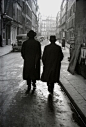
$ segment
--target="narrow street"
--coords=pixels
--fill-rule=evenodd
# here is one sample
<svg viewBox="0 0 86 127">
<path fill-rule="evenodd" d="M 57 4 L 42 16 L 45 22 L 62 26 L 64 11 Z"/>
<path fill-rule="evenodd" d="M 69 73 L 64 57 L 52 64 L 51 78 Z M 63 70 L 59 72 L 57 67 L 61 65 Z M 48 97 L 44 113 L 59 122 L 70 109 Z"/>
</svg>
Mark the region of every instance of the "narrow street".
<svg viewBox="0 0 86 127">
<path fill-rule="evenodd" d="M 76 114 L 75 114 L 70 102 L 66 95 L 59 85 L 56 83 L 55 85 L 54 92 L 53 96 L 50 95 L 47 89 L 47 84 L 40 81 L 37 81 L 37 87 L 35 91 L 34 92 L 32 87 L 31 90 L 28 94 L 25 93 L 27 88 L 26 82 L 22 79 L 23 60 L 21 56 L 20 52 L 13 52 L 0 58 L 0 127 L 85 127 L 81 123 L 79 119 Z M 66 59 L 68 57 L 66 57 L 68 53 L 68 49 L 63 50 L 63 52 Z M 61 64 L 66 64 L 64 58 L 64 62 Z M 41 63 L 41 67 L 42 69 L 42 65 Z"/>
<path fill-rule="evenodd" d="M 25 0 L 0 0 L 0 127 L 86 127 L 86 0 Z M 64 59 L 62 54 L 61 49 L 54 45 L 47 46 L 44 53 L 43 64 L 41 59 L 39 62 L 39 57 L 43 56 L 43 51 L 45 46 L 51 42 L 61 46 L 64 55 Z M 21 46 L 26 40 L 26 43 L 22 49 L 22 57 L 21 54 Z M 39 41 L 41 44 L 41 51 L 40 46 L 35 40 Z M 59 67 L 61 67 L 60 72 L 60 79 L 57 78 L 59 77 Z M 53 84 L 54 81 L 58 80 L 60 82 Z M 41 80 L 37 80 L 35 85 L 35 77 Z M 25 63 L 24 70 L 23 69 L 23 62 Z M 28 80 L 27 81 L 23 80 L 23 77 Z M 47 83 L 41 81 L 49 81 Z M 49 86 L 51 82 L 53 86 Z M 52 89 L 54 84 L 54 91 Z M 61 64 L 58 62 L 61 61 Z M 48 80 L 45 79 L 48 78 Z"/>
</svg>

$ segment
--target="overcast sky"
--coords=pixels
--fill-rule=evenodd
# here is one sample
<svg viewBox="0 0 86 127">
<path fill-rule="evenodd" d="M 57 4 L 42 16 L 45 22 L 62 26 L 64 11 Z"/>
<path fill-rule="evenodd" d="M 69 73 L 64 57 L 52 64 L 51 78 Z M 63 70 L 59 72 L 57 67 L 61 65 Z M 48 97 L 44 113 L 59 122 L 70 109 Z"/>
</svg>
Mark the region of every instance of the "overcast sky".
<svg viewBox="0 0 86 127">
<path fill-rule="evenodd" d="M 38 0 L 38 3 L 40 11 L 43 16 L 48 16 L 53 15 L 51 16 L 56 17 L 57 14 L 60 9 L 61 1 L 63 0 Z"/>
</svg>

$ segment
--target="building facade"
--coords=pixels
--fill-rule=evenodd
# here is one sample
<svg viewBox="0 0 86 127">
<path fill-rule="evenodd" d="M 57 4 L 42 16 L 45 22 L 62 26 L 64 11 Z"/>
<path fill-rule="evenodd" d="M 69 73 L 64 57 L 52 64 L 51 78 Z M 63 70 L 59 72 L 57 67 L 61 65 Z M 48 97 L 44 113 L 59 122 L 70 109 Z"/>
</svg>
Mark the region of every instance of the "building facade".
<svg viewBox="0 0 86 127">
<path fill-rule="evenodd" d="M 41 35 L 45 37 L 47 37 L 47 26 L 46 28 L 47 24 L 46 19 L 42 19 L 41 30 Z"/>
<path fill-rule="evenodd" d="M 23 15 L 22 13 L 23 23 L 22 23 L 24 27 L 24 31 L 23 33 L 27 33 L 31 28 L 32 30 L 32 1 L 30 0 L 23 0 L 23 7 L 22 11 Z M 23 11 L 24 8 L 24 13 Z M 25 25 L 26 26 L 24 26 L 24 25 Z"/>
<path fill-rule="evenodd" d="M 3 46 L 8 45 L 12 43 L 16 40 L 16 35 L 23 33 L 27 33 L 30 29 L 35 29 L 33 30 L 37 31 L 37 18 L 36 14 L 37 8 L 36 10 L 37 6 L 37 0 L 1 0 L 1 7 L 0 22 L 1 27 L 0 28 L 0 33 L 2 37 L 2 41 L 3 39 L 2 44 Z M 33 1 L 35 1 L 35 6 L 33 6 Z M 34 14 L 36 16 L 33 16 L 33 12 Z"/>
<path fill-rule="evenodd" d="M 38 32 L 38 26 L 37 13 L 38 8 L 37 4 L 37 0 L 32 0 L 32 29 L 37 32 Z"/>
<path fill-rule="evenodd" d="M 76 5 L 76 0 L 62 0 L 62 1 L 60 9 L 60 17 L 58 12 L 57 16 L 56 20 L 57 18 L 57 30 L 59 26 L 60 41 L 61 40 L 63 39 L 61 38 L 65 38 L 66 42 L 70 44 L 73 43 L 74 43 L 75 39 L 75 19 Z M 60 25 L 58 25 L 59 23 L 59 16 L 60 18 Z"/>
<path fill-rule="evenodd" d="M 53 16 L 49 16 L 47 17 L 43 17 L 42 20 L 41 31 L 41 35 L 47 37 L 45 38 L 50 38 L 50 35 L 56 35 L 56 18 L 52 17 Z"/>
<path fill-rule="evenodd" d="M 76 65 L 77 65 L 75 69 L 76 69 L 77 72 L 85 78 L 86 78 L 86 0 L 76 0 L 76 6 L 75 21 L 75 46 L 74 50 L 75 48 L 74 52 L 74 56 L 75 60 L 74 58 L 75 61 L 77 57 Z"/>
<path fill-rule="evenodd" d="M 67 12 L 67 0 L 63 0 L 61 4 L 60 11 L 60 37 L 61 41 L 63 37 L 64 38 L 66 39 L 66 33 L 67 29 L 66 26 Z"/>
<path fill-rule="evenodd" d="M 75 22 L 74 37 L 75 35 L 74 48 L 73 52 L 69 65 L 68 69 L 73 75 L 75 71 L 81 75 L 85 78 L 86 78 L 86 0 L 76 0 L 76 5 L 75 9 L 76 7 L 75 18 Z"/>
<path fill-rule="evenodd" d="M 57 14 L 57 30 L 59 27 L 59 31 L 57 31 L 57 36 L 59 32 L 60 35 L 60 39 L 62 39 L 64 36 L 66 41 L 70 46 L 71 48 L 71 57 L 68 69 L 73 75 L 75 71 L 76 71 L 85 78 L 86 78 L 86 0 L 62 0 L 61 6 L 60 9 L 60 25 L 58 25 L 59 23 L 59 14 Z"/>
<path fill-rule="evenodd" d="M 68 0 L 67 3 L 67 12 L 66 25 L 66 30 L 67 28 L 66 35 L 66 40 L 69 44 L 74 43 L 75 39 L 75 33 L 74 35 L 75 31 L 75 19 L 76 5 L 76 0 Z"/>
<path fill-rule="evenodd" d="M 55 18 L 51 16 L 49 16 L 49 18 L 48 16 L 46 20 L 47 22 L 47 27 L 46 25 L 47 32 L 47 36 L 49 39 L 50 35 L 56 35 L 56 18 Z"/>
<path fill-rule="evenodd" d="M 60 11 L 59 11 L 56 17 L 56 37 L 59 41 L 60 39 Z"/>
<path fill-rule="evenodd" d="M 42 24 L 42 17 L 40 12 L 38 10 L 38 17 L 37 15 L 38 19 L 38 36 L 41 36 Z"/>
</svg>

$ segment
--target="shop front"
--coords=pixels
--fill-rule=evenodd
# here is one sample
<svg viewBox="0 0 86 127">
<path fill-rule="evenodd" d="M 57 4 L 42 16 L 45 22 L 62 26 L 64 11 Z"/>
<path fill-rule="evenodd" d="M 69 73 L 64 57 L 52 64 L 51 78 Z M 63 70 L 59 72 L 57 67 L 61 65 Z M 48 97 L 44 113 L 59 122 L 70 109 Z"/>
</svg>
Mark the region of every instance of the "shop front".
<svg viewBox="0 0 86 127">
<path fill-rule="evenodd" d="M 11 30 L 11 23 L 13 19 L 9 16 L 5 14 L 3 14 L 2 27 L 1 36 L 2 34 L 2 46 L 8 45 L 11 44 L 11 40 L 10 36 Z"/>
<path fill-rule="evenodd" d="M 86 1 L 84 0 L 79 0 L 77 1 L 76 2 L 76 6 L 75 21 L 75 27 L 74 31 L 75 39 L 74 51 L 72 52 L 72 56 L 69 64 L 68 71 L 73 74 L 76 72 L 82 76 L 82 77 L 86 78 Z"/>
</svg>

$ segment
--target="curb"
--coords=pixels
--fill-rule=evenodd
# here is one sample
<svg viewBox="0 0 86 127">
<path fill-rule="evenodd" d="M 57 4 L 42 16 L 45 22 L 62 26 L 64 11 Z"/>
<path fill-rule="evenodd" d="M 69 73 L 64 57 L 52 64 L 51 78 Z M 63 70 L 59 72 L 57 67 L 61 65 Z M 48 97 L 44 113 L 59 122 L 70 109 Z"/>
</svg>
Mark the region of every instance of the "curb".
<svg viewBox="0 0 86 127">
<path fill-rule="evenodd" d="M 65 88 L 61 81 L 59 81 L 59 83 L 68 97 L 70 100 L 74 108 L 76 113 L 77 113 L 84 125 L 86 127 L 86 118 L 78 106 L 75 102 L 73 98 L 71 97 L 69 93 Z"/>
<path fill-rule="evenodd" d="M 12 52 L 12 50 L 0 56 L 1 57 L 2 57 Z"/>
</svg>

